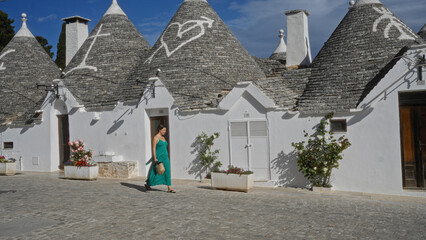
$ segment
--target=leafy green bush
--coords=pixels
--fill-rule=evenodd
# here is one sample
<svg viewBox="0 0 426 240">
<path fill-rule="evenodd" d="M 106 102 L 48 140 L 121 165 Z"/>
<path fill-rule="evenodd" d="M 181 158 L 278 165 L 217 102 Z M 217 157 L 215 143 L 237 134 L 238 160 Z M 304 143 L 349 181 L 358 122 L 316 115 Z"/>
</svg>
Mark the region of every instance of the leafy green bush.
<svg viewBox="0 0 426 240">
<path fill-rule="evenodd" d="M 333 169 L 339 167 L 339 162 L 343 157 L 342 152 L 351 145 L 348 139 L 343 136 L 337 139 L 333 137 L 333 133 L 328 131 L 326 128 L 329 119 L 333 118 L 333 113 L 330 113 L 323 119 L 317 127 L 315 133 L 309 136 L 304 130 L 305 135 L 308 139 L 307 143 L 304 141 L 297 143 L 292 142 L 292 145 L 295 149 L 297 151 L 299 171 L 303 173 L 308 180 L 316 187 L 331 187 L 330 182 L 330 177 Z"/>
</svg>

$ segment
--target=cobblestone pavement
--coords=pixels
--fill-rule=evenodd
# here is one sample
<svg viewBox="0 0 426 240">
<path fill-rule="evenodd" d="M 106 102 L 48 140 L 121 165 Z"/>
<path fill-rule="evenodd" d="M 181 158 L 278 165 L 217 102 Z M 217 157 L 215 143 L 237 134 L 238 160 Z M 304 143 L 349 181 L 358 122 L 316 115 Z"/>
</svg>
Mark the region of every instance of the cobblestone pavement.
<svg viewBox="0 0 426 240">
<path fill-rule="evenodd" d="M 344 193 L 314 193 L 309 191 L 286 188 L 271 189 L 257 188 L 248 193 L 212 190 L 208 187 L 208 183 L 202 183 L 187 181 L 173 181 L 177 194 L 165 193 L 166 187 L 159 187 L 154 191 L 146 192 L 143 186 L 143 179 L 123 180 L 72 181 L 64 179 L 58 174 L 25 173 L 10 177 L 0 176 L 0 239 L 246 239 L 410 239 L 426 239 L 426 200 L 421 198 L 404 198 Z"/>
</svg>

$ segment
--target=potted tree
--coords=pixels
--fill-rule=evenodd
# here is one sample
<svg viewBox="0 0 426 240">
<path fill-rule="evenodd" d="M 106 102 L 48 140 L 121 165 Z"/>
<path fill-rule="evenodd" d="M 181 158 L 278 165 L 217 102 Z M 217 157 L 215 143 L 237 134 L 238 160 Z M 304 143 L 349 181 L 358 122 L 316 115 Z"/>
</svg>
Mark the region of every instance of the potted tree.
<svg viewBox="0 0 426 240">
<path fill-rule="evenodd" d="M 88 180 L 96 180 L 98 177 L 99 168 L 97 164 L 92 159 L 92 152 L 85 150 L 83 141 L 80 140 L 72 142 L 69 142 L 69 146 L 71 147 L 72 157 L 69 164 L 65 166 L 65 178 L 69 179 Z"/>
<path fill-rule="evenodd" d="M 5 160 L 7 159 L 3 156 L 0 156 L 0 175 L 6 175 L 10 176 L 15 175 L 16 171 L 16 165 L 15 161 L 9 160 Z"/>
<path fill-rule="evenodd" d="M 339 167 L 339 160 L 343 159 L 343 154 L 341 153 L 351 145 L 348 139 L 343 136 L 337 139 L 334 137 L 333 132 L 328 131 L 327 127 L 329 119 L 333 118 L 333 113 L 330 113 L 323 119 L 317 127 L 315 133 L 309 136 L 304 130 L 305 135 L 308 139 L 307 143 L 304 141 L 297 143 L 292 143 L 292 145 L 295 149 L 297 151 L 299 171 L 303 173 L 306 178 L 311 182 L 313 191 L 327 191 L 331 190 L 330 178 L 332 173 L 332 170 Z"/>
<path fill-rule="evenodd" d="M 214 150 L 212 150 L 212 148 L 214 144 L 214 140 L 218 138 L 221 135 L 217 132 L 210 136 L 209 137 L 206 133 L 202 132 L 197 138 L 197 139 L 200 144 L 200 150 L 199 155 L 201 166 L 203 167 L 201 171 L 205 170 L 206 172 L 206 178 L 211 178 L 211 172 L 213 171 L 217 171 L 222 165 L 221 161 L 216 161 L 218 157 L 218 155 L 220 151 L 218 149 Z"/>
<path fill-rule="evenodd" d="M 254 173 L 251 171 L 245 171 L 244 169 L 232 166 L 229 166 L 228 170 L 224 171 L 216 171 L 212 172 L 212 188 L 217 189 L 239 191 L 247 192 L 254 187 Z"/>
</svg>

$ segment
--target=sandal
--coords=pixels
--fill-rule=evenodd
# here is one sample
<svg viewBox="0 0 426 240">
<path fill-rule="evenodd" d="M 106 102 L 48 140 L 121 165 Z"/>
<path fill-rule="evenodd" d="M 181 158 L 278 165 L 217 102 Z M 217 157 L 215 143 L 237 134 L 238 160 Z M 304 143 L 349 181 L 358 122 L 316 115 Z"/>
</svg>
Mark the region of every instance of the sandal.
<svg viewBox="0 0 426 240">
<path fill-rule="evenodd" d="M 144 185 L 147 191 L 151 191 L 153 189 L 151 187 L 146 184 Z"/>
<path fill-rule="evenodd" d="M 174 190 L 168 190 L 168 193 L 176 193 L 176 191 Z"/>
</svg>

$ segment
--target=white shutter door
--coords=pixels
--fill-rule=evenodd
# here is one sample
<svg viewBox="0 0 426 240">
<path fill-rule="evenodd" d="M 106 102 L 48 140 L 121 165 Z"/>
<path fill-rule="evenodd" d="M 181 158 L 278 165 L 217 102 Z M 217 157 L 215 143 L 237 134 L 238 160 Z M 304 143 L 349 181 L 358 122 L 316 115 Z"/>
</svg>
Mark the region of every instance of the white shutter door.
<svg viewBox="0 0 426 240">
<path fill-rule="evenodd" d="M 248 169 L 248 148 L 246 147 L 248 142 L 248 135 L 247 122 L 231 122 L 230 125 L 231 125 L 230 129 L 231 137 L 231 159 L 232 165 L 236 166 L 241 168 Z"/>
<path fill-rule="evenodd" d="M 251 159 L 251 168 L 255 175 L 255 180 L 269 180 L 269 170 L 268 147 L 268 140 L 267 121 L 249 121 L 250 127 Z"/>
</svg>

